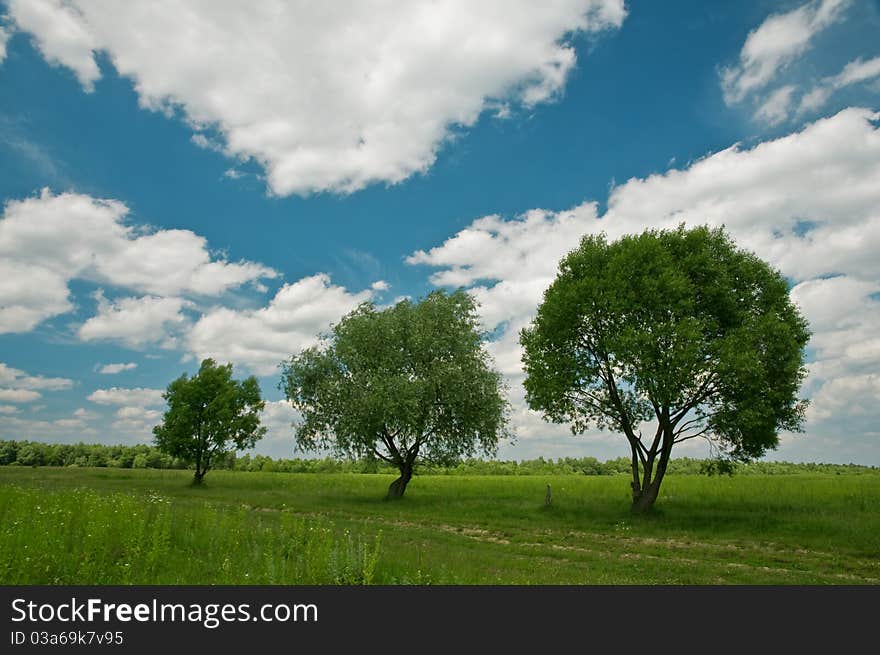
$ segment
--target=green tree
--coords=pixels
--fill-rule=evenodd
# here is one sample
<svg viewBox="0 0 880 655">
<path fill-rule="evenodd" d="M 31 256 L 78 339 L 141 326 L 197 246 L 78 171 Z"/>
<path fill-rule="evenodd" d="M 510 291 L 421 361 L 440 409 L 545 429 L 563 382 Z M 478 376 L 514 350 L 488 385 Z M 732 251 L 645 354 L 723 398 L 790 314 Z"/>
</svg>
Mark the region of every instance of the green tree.
<svg viewBox="0 0 880 655">
<path fill-rule="evenodd" d="M 721 457 L 745 462 L 777 446 L 779 430 L 800 430 L 806 403 L 796 397 L 805 372 L 804 349 L 809 337 L 808 326 L 790 299 L 784 277 L 753 254 L 737 248 L 723 229 L 680 227 L 674 231 L 647 231 L 609 244 L 603 236 L 588 236 L 560 264 L 558 277 L 546 291 L 534 322 L 521 332 L 527 403 L 551 421 L 569 423 L 575 435 L 594 425 L 624 433 L 631 450 L 633 512 L 642 512 L 654 505 L 674 444 L 699 437 L 706 438 Z M 646 436 L 639 427 L 648 422 Z"/>
<path fill-rule="evenodd" d="M 444 464 L 478 452 L 495 453 L 499 439 L 506 436 L 507 405 L 500 374 L 491 367 L 478 329 L 474 299 L 462 290 L 450 294 L 438 290 L 416 303 L 405 300 L 383 311 L 366 302 L 342 319 L 319 347 L 309 348 L 282 364 L 282 391 L 303 417 L 294 434 L 299 447 L 308 450 L 327 448 L 340 456 L 378 458 L 396 467 L 401 475 L 389 487 L 388 498 L 402 498 L 418 458 Z"/>
<path fill-rule="evenodd" d="M 194 483 L 199 485 L 215 460 L 227 453 L 231 445 L 238 449 L 251 448 L 267 431 L 260 423 L 260 414 L 264 406 L 257 380 L 253 376 L 241 381 L 232 379 L 232 364 L 218 365 L 211 359 L 204 359 L 196 376 L 189 377 L 185 374 L 170 383 L 163 396 L 169 405 L 161 424 L 153 428 L 156 444 L 160 451 L 173 458 L 177 458 L 195 467 Z"/>
</svg>

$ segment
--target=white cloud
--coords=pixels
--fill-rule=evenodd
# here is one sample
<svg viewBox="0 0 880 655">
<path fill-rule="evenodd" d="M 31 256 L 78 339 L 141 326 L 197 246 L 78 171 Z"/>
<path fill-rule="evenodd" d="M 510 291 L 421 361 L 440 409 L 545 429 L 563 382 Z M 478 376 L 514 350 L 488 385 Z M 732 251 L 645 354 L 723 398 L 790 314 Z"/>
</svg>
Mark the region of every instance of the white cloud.
<svg viewBox="0 0 880 655">
<path fill-rule="evenodd" d="M 797 285 L 790 294 L 810 321 L 813 334 L 810 345 L 817 351 L 804 387 L 813 398 L 810 410 L 814 418 L 823 418 L 835 413 L 834 407 L 827 407 L 833 396 L 821 390 L 838 379 L 858 379 L 880 370 L 880 333 L 877 328 L 880 323 L 880 303 L 877 299 L 880 284 L 875 277 L 872 281 L 860 280 L 851 276 L 839 276 L 833 278 L 807 280 Z M 843 387 L 831 385 L 828 390 L 839 390 Z"/>
<path fill-rule="evenodd" d="M 816 35 L 840 19 L 849 4 L 850 0 L 813 0 L 785 13 L 771 15 L 757 28 L 749 33 L 740 53 L 738 64 L 722 71 L 722 86 L 726 103 L 731 104 L 742 101 L 747 95 L 763 88 L 784 68 L 808 49 L 811 41 Z"/>
<path fill-rule="evenodd" d="M 25 419 L 18 416 L 4 415 L 0 414 L 0 434 L 9 439 L 46 441 L 52 443 L 73 443 L 82 441 L 86 437 L 94 437 L 98 435 L 98 430 L 85 425 L 76 419 L 65 418 L 52 421 L 47 420 Z"/>
<path fill-rule="evenodd" d="M 72 429 L 81 428 L 85 427 L 85 423 L 83 420 L 76 418 L 67 418 L 65 419 L 58 419 L 52 422 L 53 424 L 61 428 Z"/>
<path fill-rule="evenodd" d="M 577 246 L 582 235 L 603 231 L 612 239 L 651 227 L 670 228 L 680 223 L 725 225 L 739 245 L 754 251 L 798 283 L 791 294 L 811 323 L 814 334 L 810 344 L 815 353 L 804 393 L 814 399 L 806 436 L 795 441 L 805 453 L 843 429 L 880 422 L 880 402 L 870 403 L 875 385 L 870 376 L 880 369 L 880 300 L 880 260 L 875 256 L 880 249 L 880 129 L 874 124 L 880 116 L 865 109 L 849 109 L 805 127 L 802 131 L 746 149 L 734 146 L 693 163 L 688 168 L 630 180 L 612 190 L 605 215 L 598 218 L 594 202 L 563 212 L 533 210 L 509 221 L 496 216 L 483 217 L 436 248 L 414 253 L 406 261 L 439 268 L 430 278 L 436 285 L 469 286 L 482 303 L 481 314 L 489 330 L 500 326 L 500 335 L 488 348 L 511 384 L 514 426 L 524 441 L 539 437 L 554 443 L 561 435 L 556 426 L 543 426 L 522 400 L 519 329 L 531 319 L 547 285 L 555 278 L 560 257 Z M 839 453 L 854 452 L 870 438 L 866 428 L 849 435 L 855 446 L 844 445 Z M 856 389 L 851 413 L 844 400 L 847 389 Z"/>
<path fill-rule="evenodd" d="M 54 391 L 68 389 L 72 387 L 73 381 L 69 379 L 56 377 L 50 378 L 38 375 L 30 375 L 21 370 L 10 367 L 0 361 L 0 385 L 8 387 L 12 387 L 24 389 L 32 389 L 50 390 Z"/>
<path fill-rule="evenodd" d="M 642 179 L 633 179 L 615 189 L 609 199 L 609 209 L 599 226 L 614 237 L 652 225 L 671 228 L 680 222 L 727 225 L 741 244 L 778 265 L 788 275 L 799 280 L 840 273 L 851 274 L 862 279 L 876 279 L 880 273 L 875 253 L 880 243 L 880 131 L 872 124 L 880 115 L 864 109 L 847 109 L 831 117 L 814 122 L 799 132 L 743 150 L 737 145 L 702 159 L 685 170 L 676 170 Z"/>
<path fill-rule="evenodd" d="M 808 411 L 813 421 L 833 420 L 843 414 L 853 417 L 865 417 L 869 426 L 876 429 L 877 408 L 880 403 L 880 375 L 873 373 L 859 375 L 845 376 L 832 379 L 822 385 L 814 397 L 812 404 Z"/>
<path fill-rule="evenodd" d="M 834 92 L 846 87 L 871 80 L 880 76 L 880 57 L 867 60 L 859 58 L 848 63 L 838 75 L 825 78 L 801 99 L 798 111 L 801 113 L 815 110 L 825 104 Z"/>
<path fill-rule="evenodd" d="M 849 62 L 839 74 L 833 78 L 834 83 L 837 88 L 869 80 L 880 75 L 880 57 L 876 57 L 865 61 L 861 58 Z"/>
<path fill-rule="evenodd" d="M 70 311 L 73 307 L 70 301 L 66 278 L 49 269 L 13 260 L 0 256 L 0 333 L 19 332 L 28 331 L 47 318 Z M 4 225 L 0 222 L 0 232 Z"/>
<path fill-rule="evenodd" d="M 114 387 L 109 389 L 98 389 L 86 398 L 92 402 L 103 405 L 120 405 L 128 407 L 139 407 L 143 408 L 160 406 L 166 403 L 162 396 L 164 392 L 162 389 L 138 388 L 122 388 Z"/>
<path fill-rule="evenodd" d="M 345 288 L 333 285 L 327 275 L 319 274 L 283 286 L 266 307 L 254 310 L 236 310 L 224 307 L 218 307 L 207 312 L 196 322 L 186 337 L 186 348 L 199 359 L 211 357 L 218 361 L 245 365 L 258 374 L 267 375 L 276 372 L 279 363 L 304 348 L 316 344 L 318 333 L 327 331 L 331 324 L 372 296 L 372 290 L 351 294 Z"/>
<path fill-rule="evenodd" d="M 258 444 L 257 448 L 259 452 L 278 458 L 290 458 L 295 456 L 294 450 L 295 446 L 293 437 L 294 433 L 292 424 L 300 419 L 300 415 L 285 399 L 276 401 L 267 401 L 261 416 L 261 424 L 267 428 L 267 433 Z"/>
<path fill-rule="evenodd" d="M 0 401 L 4 402 L 21 403 L 33 402 L 41 397 L 40 390 L 55 391 L 70 389 L 73 385 L 73 381 L 67 378 L 51 377 L 46 377 L 38 375 L 31 375 L 21 370 L 11 367 L 0 361 Z"/>
<path fill-rule="evenodd" d="M 124 224 L 130 210 L 123 203 L 72 193 L 53 194 L 45 188 L 39 196 L 6 203 L 0 229 L 0 333 L 28 331 L 44 320 L 71 310 L 68 282 L 75 278 L 127 288 L 137 292 L 165 296 L 184 294 L 214 296 L 246 283 L 278 276 L 274 270 L 252 262 L 232 263 L 212 258 L 205 239 L 187 230 L 149 230 Z"/>
<path fill-rule="evenodd" d="M 0 405 L 0 414 L 6 414 L 4 415 L 14 414 L 20 412 L 20 408 L 10 405 Z"/>
<path fill-rule="evenodd" d="M 161 422 L 163 411 L 157 408 L 166 406 L 162 395 L 164 390 L 144 388 L 122 388 L 115 387 L 108 389 L 98 389 L 86 398 L 95 404 L 120 406 L 114 414 L 114 420 L 109 424 L 117 438 L 132 439 L 139 441 L 149 440 L 152 435 L 152 428 Z M 82 420 L 89 420 L 95 416 L 86 410 L 78 411 L 73 414 Z"/>
<path fill-rule="evenodd" d="M 96 80 L 100 78 L 100 72 L 93 53 L 98 44 L 83 15 L 73 4 L 59 0 L 8 0 L 9 11 L 20 29 L 33 35 L 37 46 L 47 61 L 52 64 L 66 66 L 73 71 L 86 91 L 92 91 Z"/>
<path fill-rule="evenodd" d="M 191 136 L 191 142 L 200 148 L 208 150 L 212 150 L 218 152 L 223 152 L 223 147 L 201 133 L 196 133 Z"/>
<path fill-rule="evenodd" d="M 24 389 L 4 389 L 0 389 L 0 401 L 7 402 L 15 402 L 20 403 L 31 402 L 40 398 L 41 394 L 36 391 Z"/>
<path fill-rule="evenodd" d="M 118 434 L 143 441 L 152 439 L 152 428 L 162 422 L 163 411 L 136 406 L 118 408 L 115 414 L 115 420 L 111 423 L 111 427 Z"/>
<path fill-rule="evenodd" d="M 530 316 L 545 289 L 555 276 L 557 262 L 580 238 L 597 219 L 596 203 L 587 203 L 570 211 L 557 213 L 541 210 L 532 210 L 512 222 L 495 215 L 480 218 L 440 246 L 427 251 L 417 251 L 405 260 L 410 264 L 425 264 L 442 268 L 430 277 L 432 283 L 442 286 L 470 286 L 477 282 L 493 282 L 492 286 L 476 284 L 472 289 L 481 305 L 481 313 L 486 329 L 492 330 L 501 323 Z"/>
<path fill-rule="evenodd" d="M 105 299 L 101 291 L 94 294 L 98 302 L 98 313 L 86 321 L 78 330 L 78 337 L 84 341 L 108 339 L 118 340 L 129 347 L 138 348 L 153 343 L 163 342 L 163 345 L 174 346 L 174 341 L 169 335 L 169 330 L 175 326 L 179 326 L 187 321 L 181 310 L 189 304 L 183 298 L 146 296 L 138 298 L 122 298 L 112 302 Z M 129 366 L 108 370 L 102 369 L 101 373 L 114 373 L 136 367 L 135 363 Z"/>
<path fill-rule="evenodd" d="M 795 85 L 786 85 L 772 92 L 759 108 L 755 111 L 755 118 L 763 121 L 771 125 L 776 125 L 784 121 L 788 116 L 792 101 L 793 94 L 796 89 Z"/>
<path fill-rule="evenodd" d="M 391 287 L 385 280 L 379 280 L 372 283 L 371 288 L 375 291 L 381 292 L 386 291 Z"/>
<path fill-rule="evenodd" d="M 137 368 L 138 364 L 133 362 L 127 363 L 114 363 L 101 366 L 98 371 L 101 374 L 117 374 L 124 371 L 132 370 Z"/>
<path fill-rule="evenodd" d="M 86 421 L 94 420 L 100 417 L 97 413 L 88 410 L 84 408 L 79 408 L 73 412 L 73 417 Z"/>
<path fill-rule="evenodd" d="M 171 0 L 68 0 L 12 1 L 9 12 L 20 28 L 33 34 L 47 59 L 71 67 L 88 90 L 100 74 L 92 52 L 105 51 L 118 73 L 131 79 L 143 107 L 172 114 L 179 109 L 197 131 L 196 144 L 207 148 L 218 142 L 230 158 L 254 160 L 264 168 L 270 189 L 278 195 L 324 191 L 352 192 L 375 182 L 396 183 L 431 167 L 439 149 L 457 127 L 473 125 L 483 111 L 514 103 L 527 107 L 551 99 L 560 93 L 577 61 L 571 37 L 620 27 L 626 15 L 624 0 L 554 0 L 537 4 L 528 0 L 458 0 L 351 3 L 248 3 L 201 0 L 183 6 Z"/>
</svg>

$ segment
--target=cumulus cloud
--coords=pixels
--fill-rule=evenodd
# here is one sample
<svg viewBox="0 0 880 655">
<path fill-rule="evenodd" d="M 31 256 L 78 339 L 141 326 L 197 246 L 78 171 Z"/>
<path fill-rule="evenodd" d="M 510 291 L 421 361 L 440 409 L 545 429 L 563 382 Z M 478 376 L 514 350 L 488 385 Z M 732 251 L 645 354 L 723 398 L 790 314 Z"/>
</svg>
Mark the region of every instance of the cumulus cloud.
<svg viewBox="0 0 880 655">
<path fill-rule="evenodd" d="M 825 104 L 835 91 L 857 84 L 869 81 L 880 76 L 880 56 L 867 60 L 857 59 L 850 62 L 836 75 L 825 78 L 809 92 L 803 96 L 798 109 L 799 113 L 816 110 Z"/>
<path fill-rule="evenodd" d="M 267 306 L 254 310 L 237 310 L 224 307 L 217 307 L 205 313 L 192 327 L 185 339 L 185 345 L 189 352 L 200 359 L 211 357 L 218 361 L 245 365 L 257 374 L 268 375 L 276 372 L 279 363 L 304 348 L 317 343 L 319 333 L 327 331 L 331 324 L 372 296 L 372 289 L 352 294 L 343 287 L 333 285 L 327 275 L 319 274 L 282 286 Z"/>
<path fill-rule="evenodd" d="M 623 0 L 555 0 L 539 3 L 522 0 L 459 0 L 351 3 L 247 3 L 200 0 L 183 6 L 171 0 L 11 0 L 8 12 L 21 30 L 31 33 L 47 61 L 69 67 L 89 91 L 100 76 L 94 53 L 104 52 L 120 74 L 131 79 L 142 107 L 173 114 L 179 110 L 196 132 L 194 142 L 202 147 L 218 147 L 235 160 L 252 159 L 264 168 L 270 189 L 278 195 L 323 191 L 352 192 L 375 182 L 396 183 L 429 168 L 454 129 L 473 125 L 483 112 L 512 104 L 529 107 L 559 95 L 577 61 L 572 36 L 619 28 L 627 15 Z"/>
<path fill-rule="evenodd" d="M 293 423 L 301 418 L 299 414 L 285 399 L 276 401 L 267 401 L 261 416 L 261 423 L 267 430 L 266 434 L 258 444 L 258 451 L 273 457 L 286 458 L 294 457 Z"/>
<path fill-rule="evenodd" d="M 165 405 L 162 389 L 138 388 L 124 388 L 115 387 L 107 389 L 98 389 L 86 398 L 90 401 L 100 405 L 118 406 L 110 426 L 117 437 L 142 441 L 150 439 L 152 435 L 152 428 L 161 422 L 162 409 Z M 83 421 L 95 416 L 87 410 L 78 410 L 73 415 Z"/>
<path fill-rule="evenodd" d="M 42 397 L 41 391 L 56 391 L 70 389 L 74 383 L 71 379 L 56 377 L 46 377 L 39 375 L 31 375 L 21 370 L 11 367 L 0 361 L 0 402 L 23 403 L 32 402 Z M 11 411 L 6 411 L 5 414 L 11 414 Z"/>
<path fill-rule="evenodd" d="M 182 298 L 147 296 L 138 298 L 130 297 L 108 302 L 100 291 L 95 294 L 98 301 L 98 313 L 86 321 L 78 330 L 78 337 L 83 341 L 115 339 L 132 348 L 138 348 L 153 343 L 162 343 L 167 346 L 174 346 L 174 340 L 169 335 L 169 328 L 185 323 L 186 319 L 182 311 L 189 303 Z M 102 373 L 115 373 L 137 366 L 133 365 L 110 365 L 111 370 L 101 369 Z M 113 366 L 125 366 L 114 370 Z"/>
<path fill-rule="evenodd" d="M 117 374 L 121 372 L 137 368 L 138 364 L 133 362 L 127 363 L 114 363 L 101 366 L 97 371 L 101 374 Z"/>
<path fill-rule="evenodd" d="M 0 405 L 0 438 L 23 440 L 41 440 L 53 442 L 80 441 L 85 436 L 97 435 L 97 431 L 86 423 L 98 416 L 80 408 L 68 416 L 52 420 L 22 418 L 19 408 L 9 405 Z M 71 381 L 61 378 L 48 378 L 28 375 L 0 364 L 0 386 L 11 381 L 33 388 L 0 389 L 0 401 L 23 402 L 31 402 L 42 395 L 33 389 L 52 390 L 63 390 L 69 388 Z M 30 407 L 32 414 L 37 414 L 45 409 L 45 405 L 35 405 Z"/>
<path fill-rule="evenodd" d="M 722 71 L 722 86 L 726 103 L 731 104 L 742 101 L 746 96 L 767 86 L 781 70 L 809 49 L 815 36 L 842 18 L 851 0 L 813 0 L 785 13 L 771 15 L 757 28 L 750 32 L 741 50 L 738 63 Z"/>
<path fill-rule="evenodd" d="M 98 431 L 75 418 L 65 418 L 53 420 L 30 419 L 22 418 L 16 415 L 6 415 L 0 414 L 0 433 L 17 440 L 27 440 L 44 441 L 52 443 L 73 443 L 82 441 L 84 437 L 93 437 L 98 435 Z"/>
<path fill-rule="evenodd" d="M 41 394 L 36 391 L 24 389 L 8 389 L 2 388 L 0 391 L 0 401 L 22 403 L 31 402 L 40 398 Z"/>
<path fill-rule="evenodd" d="M 164 405 L 165 401 L 162 395 L 164 393 L 162 389 L 140 388 L 123 388 L 114 387 L 107 389 L 97 389 L 86 398 L 90 401 L 101 405 L 119 405 L 129 407 L 140 407 L 144 408 Z"/>
<path fill-rule="evenodd" d="M 66 278 L 49 269 L 19 261 L 8 259 L 0 255 L 0 333 L 19 332 L 29 331 L 45 319 L 70 311 L 73 306 L 69 299 L 69 291 Z M 0 221 L 0 232 L 4 223 Z"/>
<path fill-rule="evenodd" d="M 808 431 L 814 441 L 823 439 L 864 410 L 876 426 L 879 417 L 880 397 L 871 396 L 875 388 L 872 376 L 880 367 L 880 339 L 876 335 L 880 319 L 880 263 L 876 256 L 880 246 L 880 115 L 864 109 L 849 109 L 807 126 L 802 131 L 745 149 L 735 145 L 696 162 L 685 169 L 630 180 L 612 190 L 605 215 L 598 216 L 594 202 L 561 213 L 535 209 L 508 221 L 497 216 L 483 217 L 436 248 L 414 253 L 406 261 L 438 268 L 430 278 L 436 285 L 469 286 L 482 303 L 481 311 L 486 328 L 499 330 L 498 338 L 488 347 L 511 383 L 515 427 L 521 436 L 538 435 L 551 440 L 558 437 L 555 426 L 542 427 L 522 402 L 519 329 L 531 319 L 547 285 L 555 277 L 560 257 L 578 245 L 581 235 L 603 231 L 612 239 L 651 227 L 672 228 L 680 223 L 725 225 L 738 243 L 769 261 L 797 283 L 791 294 L 811 323 L 814 334 L 810 344 L 815 353 L 804 392 L 813 400 Z M 848 390 L 857 391 L 851 413 L 843 399 Z"/>
<path fill-rule="evenodd" d="M 111 421 L 111 426 L 118 435 L 145 441 L 152 438 L 152 428 L 162 422 L 162 411 L 138 406 L 122 407 L 115 412 L 115 420 Z"/>
<path fill-rule="evenodd" d="M 822 385 L 814 397 L 814 403 L 808 410 L 813 420 L 824 420 L 833 419 L 842 412 L 851 417 L 865 417 L 870 430 L 876 428 L 877 405 L 880 400 L 880 375 L 872 373 L 862 375 L 844 376 L 832 379 Z"/>
<path fill-rule="evenodd" d="M 32 34 L 36 45 L 48 63 L 55 65 L 62 65 L 72 70 L 87 93 L 93 90 L 95 81 L 100 77 L 100 71 L 93 54 L 98 44 L 83 15 L 75 6 L 62 0 L 9 0 L 8 4 L 9 12 L 20 29 Z"/>
<path fill-rule="evenodd" d="M 99 415 L 84 408 L 79 408 L 73 412 L 73 417 L 86 421 L 90 421 L 99 418 Z"/>
<path fill-rule="evenodd" d="M 442 269 L 431 275 L 431 282 L 439 286 L 469 286 L 481 305 L 481 315 L 486 329 L 492 330 L 505 321 L 529 317 L 542 293 L 555 276 L 557 262 L 580 238 L 597 219 L 597 205 L 591 202 L 568 211 L 558 213 L 542 210 L 532 210 L 510 222 L 497 215 L 484 216 L 440 245 L 427 251 L 416 251 L 405 260 L 410 264 L 425 264 Z"/>
<path fill-rule="evenodd" d="M 39 375 L 30 375 L 21 370 L 10 367 L 4 363 L 0 362 L 0 386 L 34 390 L 34 389 L 51 390 L 62 390 L 71 388 L 73 384 L 72 380 L 66 378 L 54 377 L 46 377 Z"/>
<path fill-rule="evenodd" d="M 186 230 L 150 230 L 125 224 L 129 211 L 122 202 L 72 193 L 54 194 L 45 188 L 38 197 L 6 202 L 0 225 L 0 333 L 29 331 L 42 321 L 73 309 L 68 284 L 72 279 L 82 279 L 161 296 L 192 295 L 215 296 L 246 283 L 278 276 L 274 270 L 252 262 L 233 263 L 212 258 L 204 238 Z M 107 317 L 99 317 L 99 326 Z"/>
</svg>

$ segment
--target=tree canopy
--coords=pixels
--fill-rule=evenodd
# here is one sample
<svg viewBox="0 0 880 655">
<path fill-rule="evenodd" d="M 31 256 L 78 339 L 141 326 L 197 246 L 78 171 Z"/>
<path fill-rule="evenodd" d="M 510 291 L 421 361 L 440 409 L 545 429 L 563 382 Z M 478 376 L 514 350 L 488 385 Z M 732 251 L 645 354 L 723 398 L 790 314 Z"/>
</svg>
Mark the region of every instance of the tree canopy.
<svg viewBox="0 0 880 655">
<path fill-rule="evenodd" d="M 492 368 L 478 326 L 474 299 L 462 290 L 450 294 L 437 290 L 418 302 L 404 300 L 384 310 L 366 302 L 342 319 L 318 347 L 309 348 L 282 364 L 282 391 L 303 417 L 295 431 L 296 444 L 304 450 L 327 449 L 346 457 L 374 457 L 394 465 L 401 476 L 390 485 L 388 498 L 402 497 L 410 480 L 417 457 L 443 464 L 478 452 L 495 453 L 499 439 L 506 436 L 506 401 L 500 374 Z"/>
<path fill-rule="evenodd" d="M 674 445 L 700 436 L 710 441 L 720 456 L 744 462 L 776 447 L 780 430 L 799 431 L 807 403 L 797 398 L 804 374 L 804 349 L 809 337 L 808 325 L 790 299 L 784 276 L 753 254 L 737 248 L 723 229 L 679 227 L 675 230 L 652 230 L 608 244 L 604 235 L 584 237 L 579 247 L 562 260 L 557 278 L 546 291 L 533 323 L 521 332 L 527 403 L 551 421 L 570 423 L 575 434 L 594 426 L 623 432 L 631 448 L 633 511 L 649 509 L 656 499 Z"/>
<path fill-rule="evenodd" d="M 232 446 L 239 450 L 251 447 L 267 432 L 260 422 L 260 414 L 264 406 L 257 380 L 253 375 L 241 381 L 232 378 L 233 364 L 218 365 L 211 359 L 204 359 L 196 376 L 189 377 L 185 374 L 170 383 L 163 395 L 168 404 L 162 423 L 153 429 L 156 445 L 163 452 L 195 466 L 194 483 L 199 484 L 218 457 L 226 454 Z"/>
</svg>

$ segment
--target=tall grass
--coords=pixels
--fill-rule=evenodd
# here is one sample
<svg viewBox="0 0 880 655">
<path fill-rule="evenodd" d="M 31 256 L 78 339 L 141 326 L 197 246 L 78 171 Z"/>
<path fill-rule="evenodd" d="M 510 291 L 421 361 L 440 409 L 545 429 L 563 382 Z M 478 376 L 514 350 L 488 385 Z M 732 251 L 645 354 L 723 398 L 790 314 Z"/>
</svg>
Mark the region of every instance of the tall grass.
<svg viewBox="0 0 880 655">
<path fill-rule="evenodd" d="M 228 583 L 533 584 L 880 584 L 880 475 L 823 474 L 718 476 L 670 475 L 665 481 L 654 513 L 632 517 L 627 477 L 578 475 L 538 476 L 416 476 L 400 502 L 382 500 L 393 475 L 249 473 L 212 470 L 206 483 L 194 488 L 188 471 L 149 469 L 0 467 L 0 583 L 173 583 L 218 584 Z M 544 506 L 546 484 L 552 485 L 552 505 Z"/>
<path fill-rule="evenodd" d="M 179 504 L 155 492 L 140 495 L 121 493 L 101 494 L 85 489 L 57 491 L 3 484 L 0 488 L 0 584 L 277 584 L 368 584 L 372 582 L 379 551 L 378 537 L 371 544 L 356 538 L 346 531 L 338 532 L 325 522 L 297 517 L 285 512 L 275 512 L 271 520 L 246 507 L 217 507 L 211 504 Z"/>
</svg>

